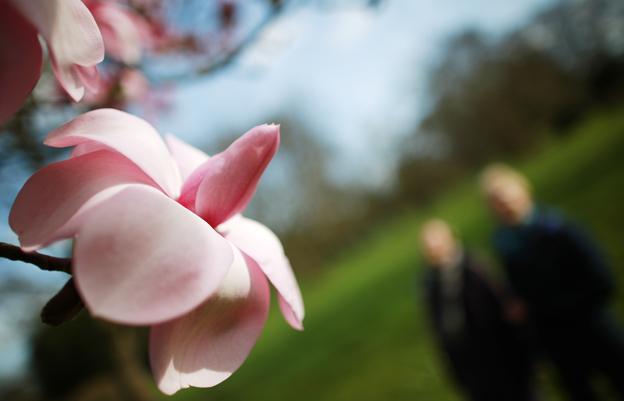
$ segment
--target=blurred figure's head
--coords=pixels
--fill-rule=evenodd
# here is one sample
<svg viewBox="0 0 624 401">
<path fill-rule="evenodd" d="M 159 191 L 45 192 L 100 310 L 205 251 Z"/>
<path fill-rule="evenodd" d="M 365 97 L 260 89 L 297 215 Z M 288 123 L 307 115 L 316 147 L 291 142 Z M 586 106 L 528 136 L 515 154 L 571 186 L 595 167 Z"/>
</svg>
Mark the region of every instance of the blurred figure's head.
<svg viewBox="0 0 624 401">
<path fill-rule="evenodd" d="M 424 258 L 429 266 L 439 268 L 443 268 L 453 266 L 456 262 L 459 250 L 458 242 L 450 226 L 443 220 L 435 218 L 427 221 L 422 225 L 420 233 L 421 248 Z"/>
<path fill-rule="evenodd" d="M 522 223 L 529 216 L 533 209 L 533 202 L 530 185 L 526 177 L 517 171 L 506 165 L 497 163 L 489 166 L 482 173 L 480 182 L 482 191 L 489 207 L 497 219 L 502 223 L 508 225 L 516 225 Z"/>
</svg>

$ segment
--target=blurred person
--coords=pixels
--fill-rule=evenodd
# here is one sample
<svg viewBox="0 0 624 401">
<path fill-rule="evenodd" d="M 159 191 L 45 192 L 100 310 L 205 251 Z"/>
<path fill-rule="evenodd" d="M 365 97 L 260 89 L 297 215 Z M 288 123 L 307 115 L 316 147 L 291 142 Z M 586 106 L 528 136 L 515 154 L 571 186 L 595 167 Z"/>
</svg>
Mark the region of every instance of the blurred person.
<svg viewBox="0 0 624 401">
<path fill-rule="evenodd" d="M 611 383 L 621 399 L 624 399 L 624 337 L 607 307 L 608 301 L 614 291 L 613 278 L 600 253 L 587 235 L 553 211 L 534 205 L 530 184 L 524 176 L 507 166 L 498 164 L 486 167 L 481 177 L 481 187 L 489 207 L 500 224 L 493 237 L 494 246 L 502 261 L 511 287 L 524 303 L 543 350 L 555 366 L 561 383 L 571 399 L 589 401 L 601 399 L 591 386 L 592 375 L 596 372 L 603 373 Z"/>
<path fill-rule="evenodd" d="M 525 345 L 520 341 L 513 328 L 505 318 L 501 293 L 491 282 L 480 265 L 465 251 L 447 223 L 438 219 L 432 219 L 423 225 L 420 238 L 424 260 L 427 266 L 426 281 L 426 295 L 429 313 L 435 336 L 447 360 L 447 364 L 452 376 L 469 400 L 478 401 L 522 401 L 533 400 L 531 362 Z"/>
</svg>

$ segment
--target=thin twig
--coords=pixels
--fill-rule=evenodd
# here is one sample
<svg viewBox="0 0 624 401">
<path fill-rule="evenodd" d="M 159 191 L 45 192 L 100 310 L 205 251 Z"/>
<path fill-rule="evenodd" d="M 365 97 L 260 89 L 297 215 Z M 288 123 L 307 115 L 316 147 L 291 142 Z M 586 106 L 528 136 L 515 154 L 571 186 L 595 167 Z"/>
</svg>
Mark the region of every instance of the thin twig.
<svg viewBox="0 0 624 401">
<path fill-rule="evenodd" d="M 59 271 L 71 274 L 71 259 L 55 257 L 35 252 L 26 252 L 17 246 L 1 242 L 0 243 L 0 257 L 12 260 L 26 262 L 38 266 L 40 269 L 50 271 Z"/>
</svg>

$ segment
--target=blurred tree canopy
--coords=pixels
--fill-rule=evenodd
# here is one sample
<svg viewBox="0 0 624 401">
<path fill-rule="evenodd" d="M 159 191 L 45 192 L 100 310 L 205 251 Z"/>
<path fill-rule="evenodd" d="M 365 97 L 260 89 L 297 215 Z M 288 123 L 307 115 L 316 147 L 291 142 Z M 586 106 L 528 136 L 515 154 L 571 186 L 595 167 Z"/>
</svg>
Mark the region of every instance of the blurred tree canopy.
<svg viewBox="0 0 624 401">
<path fill-rule="evenodd" d="M 406 152 L 401 163 L 397 193 L 402 202 L 413 203 L 425 200 L 466 169 L 475 169 L 487 162 L 505 157 L 514 157 L 537 146 L 553 133 L 560 132 L 592 110 L 610 107 L 624 101 L 624 3 L 617 0 L 590 0 L 573 2 L 562 2 L 536 16 L 525 26 L 494 41 L 474 31 L 463 32 L 449 39 L 439 59 L 431 68 L 428 92 L 431 100 L 429 110 L 412 136 L 412 142 L 426 142 L 425 150 Z"/>
<path fill-rule="evenodd" d="M 539 143 L 542 136 L 559 131 L 580 118 L 589 110 L 624 100 L 624 32 L 621 27 L 624 20 L 624 5 L 616 0 L 597 0 L 593 1 L 564 2 L 539 15 L 526 26 L 498 40 L 492 41 L 474 31 L 461 33 L 449 41 L 441 58 L 432 68 L 429 89 L 432 105 L 416 134 L 432 136 L 445 150 L 444 157 L 467 166 L 478 165 L 493 158 L 520 153 Z"/>
</svg>

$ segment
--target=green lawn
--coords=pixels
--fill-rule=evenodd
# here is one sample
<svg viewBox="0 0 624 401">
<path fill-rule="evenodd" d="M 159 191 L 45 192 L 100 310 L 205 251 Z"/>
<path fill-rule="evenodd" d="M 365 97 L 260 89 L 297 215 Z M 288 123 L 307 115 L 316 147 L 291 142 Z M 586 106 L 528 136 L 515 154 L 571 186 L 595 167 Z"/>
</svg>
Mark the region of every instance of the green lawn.
<svg viewBox="0 0 624 401">
<path fill-rule="evenodd" d="M 476 174 L 463 183 L 448 192 L 428 208 L 408 212 L 399 218 L 387 222 L 362 238 L 358 246 L 345 251 L 341 257 L 326 268 L 327 273 L 314 282 L 301 282 L 306 305 L 306 329 L 302 334 L 289 329 L 274 308 L 262 337 L 246 363 L 232 378 L 214 389 L 184 390 L 174 400 L 317 401 L 454 400 L 458 398 L 443 372 L 425 320 L 418 279 L 421 268 L 415 239 L 420 222 L 434 214 L 450 220 L 470 245 L 487 256 L 491 225 L 476 188 Z M 621 245 L 624 231 L 624 116 L 616 111 L 594 116 L 562 138 L 546 144 L 528 160 L 516 164 L 533 179 L 538 197 L 545 202 L 554 203 L 591 229 L 598 237 L 617 271 L 620 283 L 624 285 L 624 249 Z M 620 291 L 618 302 L 619 312 L 624 311 L 624 291 Z M 557 399 L 550 389 L 548 399 Z"/>
</svg>

